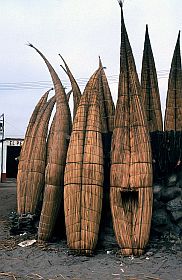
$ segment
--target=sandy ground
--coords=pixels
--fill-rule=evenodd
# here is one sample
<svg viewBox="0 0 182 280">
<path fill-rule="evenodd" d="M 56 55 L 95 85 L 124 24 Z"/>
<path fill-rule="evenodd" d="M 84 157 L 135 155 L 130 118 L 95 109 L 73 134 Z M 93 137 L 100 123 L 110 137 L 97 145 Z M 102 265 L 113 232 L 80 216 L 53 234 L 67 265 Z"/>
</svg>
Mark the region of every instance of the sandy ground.
<svg viewBox="0 0 182 280">
<path fill-rule="evenodd" d="M 82 280 L 117 280 L 121 279 L 132 280 L 182 280 L 182 256 L 179 239 L 168 241 L 161 239 L 155 239 L 151 240 L 145 254 L 140 257 L 124 257 L 119 254 L 119 248 L 114 249 L 106 248 L 97 251 L 93 257 L 79 256 L 75 256 L 71 255 L 66 245 L 66 241 L 63 240 L 58 243 L 49 244 L 41 247 L 36 243 L 34 245 L 24 248 L 18 246 L 18 243 L 23 240 L 36 238 L 36 236 L 10 236 L 9 231 L 9 221 L 8 217 L 11 211 L 16 211 L 16 187 L 12 184 L 4 185 L 0 184 L 0 279 L 10 279 L 14 280 L 22 279 L 26 280 L 30 279 L 59 280 L 63 279 Z"/>
</svg>

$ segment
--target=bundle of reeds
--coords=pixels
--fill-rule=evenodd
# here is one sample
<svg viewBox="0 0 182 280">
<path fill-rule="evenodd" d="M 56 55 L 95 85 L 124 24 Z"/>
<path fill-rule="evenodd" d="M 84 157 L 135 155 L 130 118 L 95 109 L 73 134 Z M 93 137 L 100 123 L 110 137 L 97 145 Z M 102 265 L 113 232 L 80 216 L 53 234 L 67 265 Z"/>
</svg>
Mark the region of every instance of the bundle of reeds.
<svg viewBox="0 0 182 280">
<path fill-rule="evenodd" d="M 60 109 L 57 110 L 51 126 L 48 138 L 47 149 L 47 163 L 45 175 L 45 188 L 44 192 L 43 203 L 39 225 L 38 233 L 38 237 L 39 241 L 49 241 L 52 236 L 56 221 L 57 220 L 60 207 L 63 201 L 63 182 L 66 156 L 69 140 L 69 136 L 70 132 L 66 132 L 66 128 L 64 132 L 64 126 L 65 122 L 61 118 L 61 114 L 65 114 L 61 107 Z"/>
<path fill-rule="evenodd" d="M 147 118 L 149 130 L 150 132 L 157 131 L 162 131 L 163 127 L 162 120 L 162 116 L 160 98 L 157 76 L 155 65 L 155 63 L 152 50 L 148 31 L 148 26 L 146 26 L 146 29 L 144 47 L 142 65 L 141 78 L 142 98 L 143 100 Z"/>
<path fill-rule="evenodd" d="M 65 66 L 65 69 L 61 64 L 61 66 L 65 72 L 68 76 L 70 80 L 72 88 L 73 94 L 74 107 L 73 110 L 73 119 L 74 119 L 80 100 L 81 96 L 81 92 L 77 82 L 74 77 L 67 64 L 63 57 L 59 54 L 59 55 L 63 61 L 63 62 Z"/>
<path fill-rule="evenodd" d="M 141 91 L 137 74 L 134 60 L 123 17 L 122 3 L 120 3 L 121 9 L 121 59 L 119 83 L 118 96 L 115 118 L 115 127 L 113 132 L 111 154 L 111 184 L 110 197 L 112 214 L 114 229 L 117 241 L 121 249 L 123 254 L 128 255 L 132 254 L 136 255 L 140 255 L 149 239 L 152 211 L 152 166 L 151 149 L 148 129 L 146 117 L 140 95 Z"/>
<path fill-rule="evenodd" d="M 72 88 L 66 95 L 68 102 L 69 102 L 72 91 Z"/>
<path fill-rule="evenodd" d="M 100 111 L 100 107 L 98 93 L 98 81 L 100 72 L 100 68 L 93 75 L 87 84 L 77 110 L 73 125 L 73 129 L 70 140 L 66 162 L 64 182 L 64 205 L 66 229 L 67 241 L 69 248 L 79 253 L 87 254 L 91 254 L 95 247 L 97 242 L 102 207 L 103 185 L 103 154 L 101 128 Z"/>
<path fill-rule="evenodd" d="M 166 103 L 165 117 L 164 124 L 164 130 L 167 131 L 173 130 L 176 131 L 181 131 L 182 129 L 182 69 L 181 64 L 180 43 L 180 32 L 179 32 L 174 52 L 172 60 L 171 65 L 168 82 L 168 87 Z"/>
<path fill-rule="evenodd" d="M 44 194 L 43 203 L 39 225 L 38 236 L 39 241 L 49 240 L 51 236 L 62 200 L 64 171 L 67 151 L 72 124 L 71 121 L 71 115 L 69 107 L 68 102 L 64 88 L 57 74 L 52 66 L 42 53 L 36 48 L 30 44 L 40 55 L 43 59 L 46 64 L 51 75 L 52 80 L 54 85 L 56 101 L 56 108 L 55 119 L 51 128 L 49 139 L 47 157 L 47 164 L 45 174 L 45 187 Z"/>
<path fill-rule="evenodd" d="M 51 152 L 53 143 L 54 143 L 54 135 L 55 125 L 56 117 L 56 113 L 55 113 L 53 118 L 52 121 L 49 132 L 47 142 L 47 158 L 49 158 L 49 152 Z M 72 92 L 72 88 L 66 95 L 68 101 L 69 103 L 70 96 Z M 47 164 L 47 159 L 46 162 Z"/>
<path fill-rule="evenodd" d="M 101 222 L 100 231 L 100 236 L 104 235 L 105 237 L 108 228 L 111 223 L 110 198 L 109 200 L 110 182 L 110 156 L 112 132 L 114 127 L 114 122 L 115 108 L 110 89 L 109 85 L 102 62 L 100 56 L 99 59 L 100 74 L 99 79 L 99 89 L 100 109 L 101 115 L 102 137 L 103 143 L 104 165 L 104 178 L 103 201 L 103 206 Z"/>
<path fill-rule="evenodd" d="M 110 89 L 105 72 L 100 57 L 99 58 L 99 66 L 101 70 L 100 72 L 99 83 L 99 91 L 100 105 L 101 117 L 102 129 L 102 133 L 112 132 L 114 127 L 114 122 L 115 108 L 111 93 Z"/>
<path fill-rule="evenodd" d="M 34 112 L 28 127 L 27 134 L 25 138 L 25 145 L 22 151 L 20 158 L 17 180 L 17 198 L 18 212 L 19 214 L 30 213 L 34 214 L 36 212 L 40 197 L 44 184 L 45 167 L 46 159 L 46 142 L 48 126 L 51 113 L 55 103 L 55 96 L 53 96 L 42 108 L 40 107 L 36 120 L 31 130 L 32 121 L 35 116 Z"/>
<path fill-rule="evenodd" d="M 33 129 L 35 128 L 37 123 L 39 122 L 41 111 L 45 104 L 46 104 L 49 92 L 53 89 L 52 88 L 46 92 L 41 98 L 35 108 L 33 112 L 29 121 L 29 123 L 26 130 L 24 141 L 22 146 L 21 151 L 18 168 L 21 170 L 21 165 L 22 165 L 24 160 L 26 159 L 28 150 L 30 150 L 29 148 L 32 138 L 31 136 L 33 135 L 34 131 Z"/>
</svg>

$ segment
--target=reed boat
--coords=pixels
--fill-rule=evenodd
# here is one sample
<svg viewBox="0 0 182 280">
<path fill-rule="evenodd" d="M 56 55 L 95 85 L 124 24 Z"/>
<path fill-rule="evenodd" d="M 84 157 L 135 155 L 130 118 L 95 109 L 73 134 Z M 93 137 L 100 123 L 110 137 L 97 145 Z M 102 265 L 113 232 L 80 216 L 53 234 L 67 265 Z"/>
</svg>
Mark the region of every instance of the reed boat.
<svg viewBox="0 0 182 280">
<path fill-rule="evenodd" d="M 40 103 L 39 103 L 34 112 L 30 120 L 25 138 L 25 143 L 21 152 L 20 156 L 20 160 L 18 168 L 17 183 L 17 196 L 18 214 L 26 214 L 28 213 L 35 214 L 39 203 L 41 192 L 43 191 L 44 183 L 45 170 L 46 158 L 46 142 L 48 126 L 51 113 L 55 103 L 55 95 L 50 100 L 45 103 L 43 107 L 41 105 L 36 117 L 36 110 Z M 34 118 L 36 119 L 34 122 Z"/>
<path fill-rule="evenodd" d="M 30 118 L 26 131 L 25 136 L 21 150 L 19 162 L 18 168 L 20 172 L 21 168 L 21 164 L 22 165 L 24 160 L 26 160 L 28 151 L 30 150 L 29 147 L 31 143 L 33 134 L 37 123 L 38 123 L 40 118 L 41 112 L 45 105 L 47 101 L 48 95 L 52 88 L 50 90 L 46 91 L 46 92 L 40 99 L 34 109 Z"/>
<path fill-rule="evenodd" d="M 72 87 L 73 97 L 74 106 L 73 111 L 73 118 L 75 117 L 76 113 L 80 100 L 81 96 L 81 92 L 77 82 L 73 75 L 71 71 L 63 57 L 59 54 L 59 55 L 61 58 L 64 64 L 64 66 L 61 65 L 61 66 L 65 72 L 68 76 Z"/>
<path fill-rule="evenodd" d="M 141 93 L 146 113 L 149 130 L 149 132 L 158 131 L 163 131 L 162 115 L 160 97 L 158 85 L 157 74 L 151 45 L 149 36 L 148 27 L 147 25 L 146 27 L 145 39 L 144 46 L 143 57 L 142 61 L 141 82 L 141 86 L 142 90 Z"/>
<path fill-rule="evenodd" d="M 101 222 L 100 229 L 100 240 L 104 235 L 107 239 L 108 229 L 112 226 L 112 222 L 110 206 L 109 191 L 110 193 L 110 171 L 111 141 L 114 124 L 115 106 L 112 97 L 111 92 L 105 71 L 105 66 L 104 68 L 100 57 L 99 58 L 99 65 L 100 69 L 99 82 L 99 89 L 100 109 L 101 115 L 102 137 L 103 144 L 104 162 L 104 177 L 103 200 L 103 205 Z"/>
<path fill-rule="evenodd" d="M 147 121 L 141 98 L 141 89 L 138 78 L 135 64 L 124 21 L 122 4 L 119 0 L 121 9 L 121 35 L 120 72 L 118 94 L 118 98 L 116 108 L 114 128 L 113 132 L 111 149 L 110 194 L 110 198 L 112 217 L 115 234 L 118 243 L 121 249 L 122 254 L 127 255 L 141 255 L 148 241 L 149 237 L 151 223 L 153 194 L 152 189 L 152 162 L 151 149 Z"/>
<path fill-rule="evenodd" d="M 103 153 L 101 127 L 100 108 L 98 93 L 98 80 L 100 72 L 100 68 L 92 76 L 87 84 L 81 99 L 74 119 L 73 128 L 71 136 L 67 155 L 64 179 L 64 207 L 67 241 L 68 247 L 74 252 L 89 255 L 93 252 L 97 243 L 102 208 L 103 188 L 104 171 L 103 168 Z"/>
<path fill-rule="evenodd" d="M 182 68 L 181 63 L 180 42 L 180 32 L 179 32 L 172 60 L 171 65 L 168 82 L 168 88 L 166 102 L 166 106 L 164 124 L 164 130 L 167 131 L 173 130 L 176 131 L 181 131 L 182 127 Z"/>
<path fill-rule="evenodd" d="M 29 46 L 35 49 L 44 61 L 50 73 L 53 83 L 55 91 L 56 105 L 56 111 L 52 127 L 51 128 L 51 132 L 48 138 L 49 139 L 46 162 L 45 177 L 45 186 L 43 200 L 43 204 L 40 219 L 38 231 L 38 238 L 39 242 L 47 241 L 51 238 L 52 234 L 61 204 L 63 201 L 63 184 L 64 172 L 66 157 L 67 150 L 72 127 L 70 110 L 68 102 L 64 88 L 57 74 L 52 66 L 43 53 L 31 44 Z"/>
<path fill-rule="evenodd" d="M 99 66 L 101 70 L 100 72 L 99 81 L 99 94 L 101 109 L 100 108 L 101 113 L 102 131 L 102 133 L 106 133 L 111 132 L 113 131 L 114 123 L 115 108 L 111 93 L 107 78 L 105 73 L 104 68 L 102 64 L 101 58 L 99 56 Z"/>
</svg>

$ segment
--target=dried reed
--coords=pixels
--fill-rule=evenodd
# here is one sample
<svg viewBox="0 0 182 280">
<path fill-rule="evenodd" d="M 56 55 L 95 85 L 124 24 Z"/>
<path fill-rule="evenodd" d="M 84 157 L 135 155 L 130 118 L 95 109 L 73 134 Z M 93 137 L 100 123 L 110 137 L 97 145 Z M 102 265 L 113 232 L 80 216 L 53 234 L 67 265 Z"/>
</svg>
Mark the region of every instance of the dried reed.
<svg viewBox="0 0 182 280">
<path fill-rule="evenodd" d="M 111 93 L 110 89 L 105 72 L 100 58 L 99 56 L 99 66 L 101 69 L 99 80 L 99 87 L 100 107 L 101 115 L 102 129 L 102 133 L 112 132 L 114 127 L 114 121 L 115 109 L 114 104 Z"/>
<path fill-rule="evenodd" d="M 111 174 L 110 178 L 111 182 L 110 198 L 114 229 L 117 241 L 122 250 L 122 253 L 127 255 L 134 254 L 141 254 L 148 240 L 150 228 L 152 212 L 152 163 L 150 142 L 146 116 L 142 104 L 140 95 L 141 91 L 131 47 L 129 41 L 124 21 L 122 8 L 121 4 L 121 59 L 118 98 L 115 117 L 115 126 L 112 139 Z"/>
<path fill-rule="evenodd" d="M 29 123 L 26 130 L 25 136 L 21 150 L 20 158 L 19 163 L 19 169 L 21 169 L 20 166 L 24 159 L 26 159 L 28 150 L 29 150 L 29 146 L 31 142 L 32 136 L 34 132 L 34 127 L 35 129 L 36 125 L 37 122 L 38 124 L 41 112 L 41 111 L 44 107 L 47 101 L 48 96 L 49 92 L 53 89 L 50 89 L 42 96 L 35 108 L 33 112 L 29 121 Z"/>
<path fill-rule="evenodd" d="M 146 26 L 146 30 L 144 46 L 142 65 L 141 78 L 142 97 L 146 113 L 148 124 L 149 130 L 150 132 L 157 131 L 163 131 L 162 116 L 160 98 L 157 76 L 155 65 L 155 63 L 152 50 L 148 31 L 148 26 Z"/>
<path fill-rule="evenodd" d="M 49 136 L 48 141 L 47 164 L 45 174 L 45 187 L 44 194 L 43 203 L 40 220 L 38 233 L 38 237 L 39 241 L 44 240 L 48 240 L 51 236 L 62 200 L 64 171 L 67 151 L 69 137 L 71 133 L 71 129 L 72 125 L 71 120 L 71 115 L 69 107 L 68 102 L 64 88 L 57 74 L 52 66 L 43 54 L 36 48 L 30 44 L 30 46 L 36 50 L 43 59 L 49 70 L 54 86 L 55 90 L 56 102 L 56 110 L 55 119 L 51 128 L 51 132 Z"/>
<path fill-rule="evenodd" d="M 72 89 L 66 94 L 67 97 L 68 103 L 72 92 Z"/>
<path fill-rule="evenodd" d="M 81 98 L 75 117 L 67 155 L 64 182 L 64 205 L 67 240 L 69 248 L 83 254 L 91 254 L 97 243 L 99 227 L 101 215 L 103 191 L 103 154 L 101 128 L 100 111 L 98 92 L 98 81 L 100 73 L 100 68 L 92 76 L 87 84 L 82 97 Z"/>
<path fill-rule="evenodd" d="M 73 118 L 75 117 L 76 113 L 80 100 L 81 96 L 81 92 L 79 87 L 73 75 L 68 66 L 63 57 L 59 54 L 59 55 L 63 61 L 63 62 L 65 66 L 65 68 L 62 66 L 61 66 L 65 72 L 68 76 L 70 80 L 72 86 L 73 96 L 74 105 L 73 112 Z"/>
<path fill-rule="evenodd" d="M 166 103 L 165 117 L 164 124 L 164 130 L 167 131 L 173 130 L 176 131 L 181 131 L 182 129 L 182 69 L 181 64 L 180 43 L 180 32 L 179 32 L 174 52 L 172 60 L 170 72 L 168 82 L 168 87 Z"/>
<path fill-rule="evenodd" d="M 23 151 L 23 160 L 20 155 L 20 160 L 19 164 L 17 180 L 17 197 L 18 213 L 21 214 L 29 212 L 33 214 L 35 213 L 38 205 L 41 193 L 43 189 L 44 181 L 45 166 L 46 156 L 46 142 L 48 126 L 50 117 L 53 107 L 55 103 L 55 96 L 53 96 L 41 109 L 38 113 L 32 132 L 29 130 L 29 142 L 26 147 Z M 28 129 L 31 127 L 29 125 Z"/>
</svg>

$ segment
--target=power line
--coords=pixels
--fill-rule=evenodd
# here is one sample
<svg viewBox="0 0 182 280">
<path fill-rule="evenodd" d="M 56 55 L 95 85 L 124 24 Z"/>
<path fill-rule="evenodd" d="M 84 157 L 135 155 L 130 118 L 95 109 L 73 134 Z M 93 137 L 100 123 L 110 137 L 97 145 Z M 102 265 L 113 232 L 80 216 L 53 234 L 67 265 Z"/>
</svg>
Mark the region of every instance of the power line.
<svg viewBox="0 0 182 280">
<path fill-rule="evenodd" d="M 48 88 L 52 87 L 53 85 L 51 81 L 33 81 L 31 82 L 12 82 L 0 83 L 0 91 L 5 91 L 24 90 L 36 90 Z M 119 75 L 108 75 L 107 78 L 109 83 L 112 84 L 118 83 L 119 77 Z M 167 79 L 169 71 L 167 70 L 161 70 L 157 72 L 158 75 L 158 79 Z M 79 86 L 81 87 L 85 86 L 89 79 L 90 78 L 78 78 L 76 79 Z M 66 87 L 71 87 L 70 82 L 68 79 L 66 80 L 62 80 L 62 84 Z"/>
<path fill-rule="evenodd" d="M 13 124 L 9 122 L 5 119 L 4 122 L 5 122 L 5 126 L 7 126 L 7 125 L 11 127 L 17 131 L 17 129 L 20 134 L 20 131 L 22 135 L 24 132 L 18 128 L 18 127 Z"/>
</svg>

